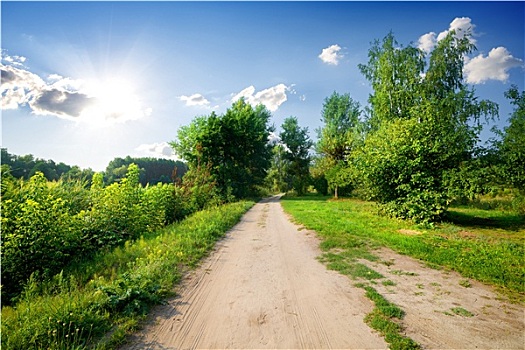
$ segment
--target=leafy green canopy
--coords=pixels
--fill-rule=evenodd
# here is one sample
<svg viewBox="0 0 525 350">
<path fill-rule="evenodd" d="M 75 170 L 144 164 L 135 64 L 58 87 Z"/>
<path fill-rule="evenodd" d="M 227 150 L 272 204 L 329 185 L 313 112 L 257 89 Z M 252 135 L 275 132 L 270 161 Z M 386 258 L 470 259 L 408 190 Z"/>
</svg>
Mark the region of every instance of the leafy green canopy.
<svg viewBox="0 0 525 350">
<path fill-rule="evenodd" d="M 238 198 L 243 198 L 257 194 L 257 187 L 263 184 L 270 161 L 272 153 L 271 147 L 268 143 L 268 137 L 273 128 L 269 123 L 272 114 L 261 104 L 254 108 L 241 98 L 230 107 L 224 115 L 219 116 L 213 112 L 209 115 L 195 118 L 192 123 L 179 129 L 176 140 L 170 143 L 178 155 L 188 162 L 189 170 L 196 169 L 201 165 L 209 165 L 209 171 L 216 183 L 217 187 L 223 196 L 233 195 Z"/>
<path fill-rule="evenodd" d="M 505 129 L 499 148 L 502 159 L 504 163 L 503 167 L 505 177 L 508 183 L 516 188 L 525 195 L 525 91 L 519 92 L 516 86 L 512 86 L 505 94 L 505 95 L 515 107 L 513 112 L 509 120 L 509 125 Z"/>
<path fill-rule="evenodd" d="M 360 170 L 371 197 L 385 204 L 390 214 L 423 222 L 439 220 L 450 202 L 444 184 L 444 177 L 448 171 L 458 168 L 461 162 L 471 159 L 481 129 L 482 117 L 497 116 L 497 105 L 489 100 L 478 101 L 473 89 L 465 84 L 463 76 L 463 58 L 475 49 L 470 40 L 470 32 L 459 38 L 452 30 L 428 55 L 414 47 L 400 47 L 391 33 L 384 38 L 382 43 L 376 41 L 370 50 L 368 64 L 359 66 L 360 70 L 371 83 L 374 90 L 370 97 L 371 113 L 369 120 L 371 129 L 360 152 L 356 152 L 355 163 Z M 427 60 L 428 68 L 425 72 Z"/>
<path fill-rule="evenodd" d="M 291 116 L 285 119 L 281 127 L 282 131 L 279 135 L 283 144 L 285 147 L 285 151 L 283 154 L 283 158 L 288 161 L 289 189 L 295 189 L 300 196 L 305 192 L 309 183 L 309 167 L 311 158 L 310 155 L 310 149 L 313 144 L 308 135 L 308 127 L 301 128 L 296 117 Z"/>
<path fill-rule="evenodd" d="M 334 191 L 334 196 L 338 198 L 338 188 L 350 188 L 354 182 L 355 173 L 348 165 L 349 156 L 356 147 L 359 141 L 362 124 L 359 119 L 360 113 L 360 105 L 347 94 L 340 95 L 335 91 L 330 97 L 326 98 L 323 105 L 322 114 L 323 127 L 317 129 L 318 137 L 318 141 L 316 146 L 316 150 L 319 156 L 316 163 L 314 174 L 321 174 L 326 178 L 329 189 Z"/>
<path fill-rule="evenodd" d="M 109 162 L 104 174 L 105 182 L 109 184 L 119 181 L 125 177 L 131 164 L 136 164 L 140 170 L 139 182 L 145 187 L 147 184 L 154 185 L 158 183 L 171 183 L 181 178 L 186 173 L 187 169 L 186 165 L 182 162 L 173 160 L 145 157 L 137 158 L 128 156 L 124 158 L 118 157 Z"/>
</svg>

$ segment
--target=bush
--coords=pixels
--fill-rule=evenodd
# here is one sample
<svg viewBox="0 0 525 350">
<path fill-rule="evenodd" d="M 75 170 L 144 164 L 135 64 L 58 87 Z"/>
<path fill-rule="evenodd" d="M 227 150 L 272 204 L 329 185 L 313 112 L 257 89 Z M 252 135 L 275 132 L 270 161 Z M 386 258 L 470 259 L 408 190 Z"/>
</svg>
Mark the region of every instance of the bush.
<svg viewBox="0 0 525 350">
<path fill-rule="evenodd" d="M 33 276 L 33 281 L 46 281 L 68 266 L 72 261 L 92 256 L 99 250 L 117 246 L 153 232 L 172 222 L 180 220 L 192 213 L 207 207 L 221 203 L 224 199 L 219 197 L 208 167 L 193 169 L 185 178 L 182 185 L 160 184 L 143 188 L 139 182 L 139 168 L 133 164 L 129 166 L 127 175 L 120 182 L 104 187 L 102 174 L 94 174 L 89 190 L 84 183 L 76 180 L 52 182 L 47 181 L 42 173 L 37 173 L 28 181 L 15 179 L 9 175 L 8 167 L 2 167 L 2 222 L 1 260 L 2 268 L 2 301 L 7 305 L 20 294 L 30 277 Z"/>
<path fill-rule="evenodd" d="M 68 202 L 61 198 L 57 198 L 49 188 L 43 173 L 37 173 L 28 181 L 19 180 L 20 187 L 13 186 L 11 192 L 1 202 L 2 216 L 2 239 L 1 244 L 2 254 L 1 258 L 2 270 L 2 300 L 6 302 L 19 293 L 27 280 L 33 273 L 43 278 L 48 278 L 55 274 L 82 249 L 81 229 L 82 223 L 78 216 L 72 214 Z"/>
<path fill-rule="evenodd" d="M 425 223 L 441 220 L 451 200 L 444 186 L 444 173 L 456 164 L 455 158 L 460 156 L 452 151 L 443 151 L 447 146 L 445 142 L 441 142 L 439 136 L 442 131 L 435 129 L 430 123 L 422 123 L 415 119 L 398 120 L 386 122 L 375 132 L 368 136 L 363 147 L 356 151 L 353 157 L 361 175 L 362 180 L 370 197 L 384 205 L 385 212 L 392 216 L 412 220 L 419 223 Z"/>
</svg>

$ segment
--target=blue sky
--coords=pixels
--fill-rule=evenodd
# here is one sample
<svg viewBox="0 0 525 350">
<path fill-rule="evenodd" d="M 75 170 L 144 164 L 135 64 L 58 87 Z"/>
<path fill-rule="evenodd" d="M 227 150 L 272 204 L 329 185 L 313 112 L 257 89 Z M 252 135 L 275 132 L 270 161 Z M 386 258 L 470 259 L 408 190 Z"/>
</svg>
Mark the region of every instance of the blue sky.
<svg viewBox="0 0 525 350">
<path fill-rule="evenodd" d="M 235 98 L 243 96 L 252 103 L 263 103 L 271 110 L 277 130 L 287 116 L 296 116 L 302 126 L 308 127 L 312 138 L 316 137 L 315 129 L 319 127 L 323 100 L 333 92 L 348 93 L 364 107 L 371 89 L 356 65 L 366 62 L 370 43 L 392 32 L 400 44 L 430 47 L 450 28 L 471 29 L 478 50 L 466 58 L 465 75 L 480 98 L 492 100 L 500 105 L 500 126 L 504 126 L 512 108 L 502 94 L 513 84 L 524 90 L 524 35 L 525 2 L 102 2 L 31 2 L 1 1 L 2 93 L 2 146 L 16 154 L 32 154 L 37 157 L 101 171 L 114 157 L 135 156 L 174 157 L 166 143 L 175 139 L 178 127 L 189 124 L 195 116 L 225 112 Z"/>
</svg>

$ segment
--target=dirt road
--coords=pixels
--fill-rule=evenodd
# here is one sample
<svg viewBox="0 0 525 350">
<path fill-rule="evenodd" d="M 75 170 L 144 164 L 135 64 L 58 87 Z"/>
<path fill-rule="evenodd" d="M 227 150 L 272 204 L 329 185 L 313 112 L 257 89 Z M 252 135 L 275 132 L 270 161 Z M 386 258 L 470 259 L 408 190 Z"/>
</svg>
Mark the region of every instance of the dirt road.
<svg viewBox="0 0 525 350">
<path fill-rule="evenodd" d="M 185 280 L 178 292 L 178 297 L 154 311 L 149 325 L 130 340 L 126 349 L 153 349 L 224 348 L 251 349 L 274 348 L 327 348 L 350 349 L 362 348 L 385 349 L 387 345 L 380 335 L 370 329 L 363 321 L 364 316 L 372 310 L 372 303 L 364 297 L 363 289 L 355 288 L 347 277 L 326 269 L 315 257 L 319 255 L 317 239 L 311 234 L 306 234 L 288 221 L 276 197 L 257 204 L 245 215 L 240 223 L 218 244 L 216 249 L 200 268 Z"/>
<path fill-rule="evenodd" d="M 354 281 L 327 268 L 315 259 L 320 253 L 315 233 L 300 229 L 289 221 L 276 197 L 256 204 L 218 245 L 201 267 L 187 276 L 177 292 L 178 296 L 165 305 L 155 309 L 145 329 L 131 338 L 124 349 L 198 349 L 225 348 L 248 349 L 319 349 L 324 348 L 347 349 L 386 349 L 388 344 L 364 323 L 362 318 L 373 309 L 371 302 L 365 298 L 363 289 L 353 287 Z M 509 303 L 501 299 L 491 287 L 472 280 L 468 280 L 451 271 L 432 269 L 413 259 L 383 248 L 373 253 L 380 257 L 378 262 L 360 261 L 389 279 L 391 284 L 377 283 L 374 287 L 390 301 L 401 307 L 407 313 L 402 322 L 404 333 L 427 349 L 525 349 L 525 313 L 523 305 Z"/>
</svg>

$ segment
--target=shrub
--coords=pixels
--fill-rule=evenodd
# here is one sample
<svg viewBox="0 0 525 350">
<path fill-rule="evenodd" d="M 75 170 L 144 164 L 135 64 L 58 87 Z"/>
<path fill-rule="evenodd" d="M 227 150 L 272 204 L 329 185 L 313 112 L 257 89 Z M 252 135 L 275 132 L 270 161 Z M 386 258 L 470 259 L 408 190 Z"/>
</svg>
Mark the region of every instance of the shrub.
<svg viewBox="0 0 525 350">
<path fill-rule="evenodd" d="M 61 198 L 57 198 L 48 187 L 47 181 L 42 173 L 36 173 L 27 183 L 20 179 L 20 186 L 12 188 L 12 192 L 1 202 L 2 214 L 2 239 L 1 243 L 2 255 L 2 298 L 4 302 L 17 295 L 27 280 L 33 273 L 43 278 L 47 278 L 59 272 L 64 265 L 82 249 L 81 233 L 82 223 L 78 216 L 72 215 L 67 201 Z"/>
</svg>

